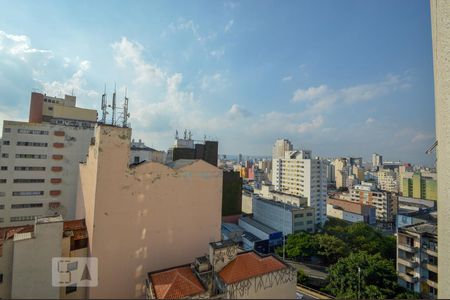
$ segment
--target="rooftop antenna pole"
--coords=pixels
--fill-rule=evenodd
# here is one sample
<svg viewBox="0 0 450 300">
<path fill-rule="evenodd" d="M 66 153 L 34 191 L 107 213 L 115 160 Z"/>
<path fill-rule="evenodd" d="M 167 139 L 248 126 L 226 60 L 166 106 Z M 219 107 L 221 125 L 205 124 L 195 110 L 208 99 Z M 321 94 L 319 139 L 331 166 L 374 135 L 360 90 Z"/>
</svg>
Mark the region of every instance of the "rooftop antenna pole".
<svg viewBox="0 0 450 300">
<path fill-rule="evenodd" d="M 113 125 L 114 126 L 116 122 L 115 118 L 116 116 L 116 85 L 115 83 L 115 87 L 113 95 L 112 106 L 112 120 L 111 125 Z"/>
<path fill-rule="evenodd" d="M 178 130 L 176 130 L 175 139 L 178 140 L 179 138 Z"/>
<path fill-rule="evenodd" d="M 123 108 L 123 127 L 128 127 L 128 118 L 130 115 L 128 111 L 128 108 L 129 98 L 126 97 L 127 93 L 127 89 L 125 89 L 124 107 Z"/>
<path fill-rule="evenodd" d="M 104 124 L 106 123 L 107 105 L 106 85 L 105 83 L 105 85 L 104 92 L 102 96 L 101 111 L 102 109 L 102 118 L 101 122 Z"/>
</svg>

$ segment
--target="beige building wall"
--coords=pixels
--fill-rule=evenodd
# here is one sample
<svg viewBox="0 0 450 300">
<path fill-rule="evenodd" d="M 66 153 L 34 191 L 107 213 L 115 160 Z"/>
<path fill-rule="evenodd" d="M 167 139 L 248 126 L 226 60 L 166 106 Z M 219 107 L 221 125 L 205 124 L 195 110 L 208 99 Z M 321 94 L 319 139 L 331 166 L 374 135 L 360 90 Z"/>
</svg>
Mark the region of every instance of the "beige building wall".
<svg viewBox="0 0 450 300">
<path fill-rule="evenodd" d="M 245 282 L 245 286 L 243 286 L 243 282 L 239 282 L 235 284 L 228 285 L 226 288 L 225 299 L 296 299 L 296 286 L 297 284 L 296 271 L 289 268 L 252 278 Z"/>
<path fill-rule="evenodd" d="M 439 221 L 438 234 L 438 240 L 440 249 L 448 250 L 439 252 L 439 279 L 438 298 L 450 298 L 450 250 L 450 212 L 450 186 L 449 182 L 450 174 L 450 59 L 450 5 L 448 1 L 430 0 L 432 31 L 435 92 L 436 130 L 436 137 L 438 142 L 437 151 L 437 167 L 438 197 L 439 201 L 438 216 Z"/>
<path fill-rule="evenodd" d="M 43 223 L 35 227 L 35 233 L 21 234 L 15 236 L 14 240 L 12 278 L 11 297 L 20 299 L 31 298 L 59 299 L 60 295 L 60 287 L 52 287 L 52 257 L 60 257 L 62 252 L 61 241 L 63 230 L 63 222 L 61 218 L 59 222 Z"/>
<path fill-rule="evenodd" d="M 0 299 L 11 299 L 12 274 L 12 270 L 13 248 L 13 240 L 6 240 L 1 247 L 0 264 L 0 272 L 3 276 L 3 283 L 0 284 Z"/>
<path fill-rule="evenodd" d="M 252 204 L 253 204 L 252 200 L 252 196 L 250 193 L 246 192 L 242 192 L 242 212 L 244 213 L 251 214 L 253 211 Z"/>
<path fill-rule="evenodd" d="M 201 256 L 208 252 L 208 243 L 221 239 L 222 170 L 201 160 L 190 161 L 178 160 L 173 168 L 162 164 L 152 162 L 144 163 L 130 169 L 128 165 L 130 146 L 131 129 L 100 125 L 95 130 L 95 144 L 91 146 L 86 164 L 80 165 L 79 201 L 80 207 L 78 213 L 85 214 L 90 242 L 90 255 L 99 259 L 99 286 L 88 290 L 88 298 L 142 298 L 145 294 L 145 280 L 147 272 L 189 263 L 196 257 Z"/>
</svg>

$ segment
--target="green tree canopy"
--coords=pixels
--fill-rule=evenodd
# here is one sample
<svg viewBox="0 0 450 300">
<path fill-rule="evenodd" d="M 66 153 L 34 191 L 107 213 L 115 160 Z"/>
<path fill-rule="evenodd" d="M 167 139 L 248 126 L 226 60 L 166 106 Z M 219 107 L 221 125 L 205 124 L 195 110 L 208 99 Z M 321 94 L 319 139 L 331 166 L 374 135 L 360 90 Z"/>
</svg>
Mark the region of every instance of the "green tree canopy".
<svg viewBox="0 0 450 300">
<path fill-rule="evenodd" d="M 398 290 L 397 279 L 397 275 L 392 261 L 381 257 L 379 253 L 373 255 L 366 252 L 358 252 L 356 253 L 351 253 L 348 257 L 340 259 L 338 262 L 330 267 L 329 278 L 329 283 L 327 286 L 327 290 L 338 298 L 344 298 L 346 299 L 358 297 L 358 266 L 360 269 L 360 298 L 367 299 L 375 299 L 392 298 L 396 295 Z"/>
<path fill-rule="evenodd" d="M 304 232 L 293 234 L 288 236 L 286 243 L 286 256 L 293 258 L 302 258 L 309 257 L 315 254 L 317 250 L 317 243 L 313 235 Z"/>
<path fill-rule="evenodd" d="M 343 241 L 338 238 L 328 234 L 316 234 L 317 248 L 317 255 L 324 259 L 327 264 L 332 264 L 336 263 L 339 258 L 345 257 L 349 254 L 349 250 L 347 246 Z"/>
</svg>

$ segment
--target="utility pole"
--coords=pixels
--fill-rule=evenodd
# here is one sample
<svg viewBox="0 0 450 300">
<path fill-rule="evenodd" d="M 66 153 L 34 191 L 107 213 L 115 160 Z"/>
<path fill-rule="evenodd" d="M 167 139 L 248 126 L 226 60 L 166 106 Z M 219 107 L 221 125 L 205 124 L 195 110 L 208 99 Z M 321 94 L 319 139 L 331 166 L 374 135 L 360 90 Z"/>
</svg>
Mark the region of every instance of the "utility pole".
<svg viewBox="0 0 450 300">
<path fill-rule="evenodd" d="M 358 300 L 360 299 L 360 289 L 361 281 L 360 283 L 361 279 L 360 274 L 361 274 L 361 270 L 359 266 L 358 267 Z"/>
</svg>

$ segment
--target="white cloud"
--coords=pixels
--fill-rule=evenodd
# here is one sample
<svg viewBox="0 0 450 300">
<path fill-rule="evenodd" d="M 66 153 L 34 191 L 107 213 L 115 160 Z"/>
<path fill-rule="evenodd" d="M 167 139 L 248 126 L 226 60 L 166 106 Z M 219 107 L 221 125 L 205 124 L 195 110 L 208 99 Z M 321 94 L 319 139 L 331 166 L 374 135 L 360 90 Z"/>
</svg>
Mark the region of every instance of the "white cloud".
<svg viewBox="0 0 450 300">
<path fill-rule="evenodd" d="M 225 33 L 229 31 L 232 27 L 234 23 L 234 19 L 232 19 L 225 25 L 224 30 Z"/>
<path fill-rule="evenodd" d="M 299 124 L 297 127 L 297 132 L 301 133 L 305 133 L 321 127 L 324 121 L 322 116 L 319 116 L 315 118 L 310 122 L 307 122 Z"/>
<path fill-rule="evenodd" d="M 19 35 L 9 34 L 3 31 L 0 31 L 0 52 L 4 52 L 17 57 L 25 61 L 29 58 L 29 55 L 35 54 L 39 54 L 48 59 L 49 58 L 53 57 L 52 51 L 48 50 L 38 49 L 31 47 L 31 45 L 29 37 L 24 35 Z"/>
<path fill-rule="evenodd" d="M 375 120 L 375 119 L 371 117 L 369 117 L 365 122 L 366 124 L 370 124 L 376 121 Z"/>
<path fill-rule="evenodd" d="M 311 87 L 307 89 L 297 89 L 294 93 L 292 100 L 293 102 L 308 101 L 315 100 L 323 96 L 328 93 L 328 87 L 325 85 L 321 85 L 317 87 Z"/>
<path fill-rule="evenodd" d="M 229 118 L 233 120 L 247 117 L 251 115 L 251 113 L 243 107 L 237 104 L 233 104 L 227 114 Z"/>
<path fill-rule="evenodd" d="M 434 137 L 435 139 L 435 135 L 431 133 L 421 132 L 417 133 L 416 133 L 411 140 L 412 143 L 421 142 L 433 139 Z"/>
<path fill-rule="evenodd" d="M 212 31 L 208 34 L 204 34 L 200 33 L 199 26 L 200 25 L 196 24 L 193 20 L 185 20 L 181 17 L 176 24 L 172 23 L 169 25 L 169 29 L 173 32 L 182 31 L 190 31 L 194 37 L 198 42 L 204 42 L 215 39 L 217 35 L 217 33 L 213 31 Z"/>
<path fill-rule="evenodd" d="M 282 81 L 290 81 L 294 78 L 291 76 L 286 76 L 282 78 Z"/>
<path fill-rule="evenodd" d="M 219 59 L 225 54 L 225 50 L 223 49 L 216 49 L 218 50 L 214 50 L 210 51 L 210 55 L 215 58 Z"/>
<path fill-rule="evenodd" d="M 131 64 L 135 76 L 134 83 L 139 84 L 145 85 L 149 84 L 154 85 L 159 85 L 163 83 L 166 75 L 158 66 L 145 62 L 143 58 L 142 59 L 143 46 L 138 43 L 129 41 L 126 37 L 122 37 L 120 42 L 116 42 L 111 45 L 113 50 L 114 59 L 118 65 L 125 68 Z"/>
<path fill-rule="evenodd" d="M 226 82 L 226 81 L 223 75 L 219 72 L 218 72 L 211 75 L 207 75 L 203 76 L 201 83 L 201 89 L 203 90 L 207 90 L 211 92 L 220 90 L 225 86 Z"/>
</svg>

